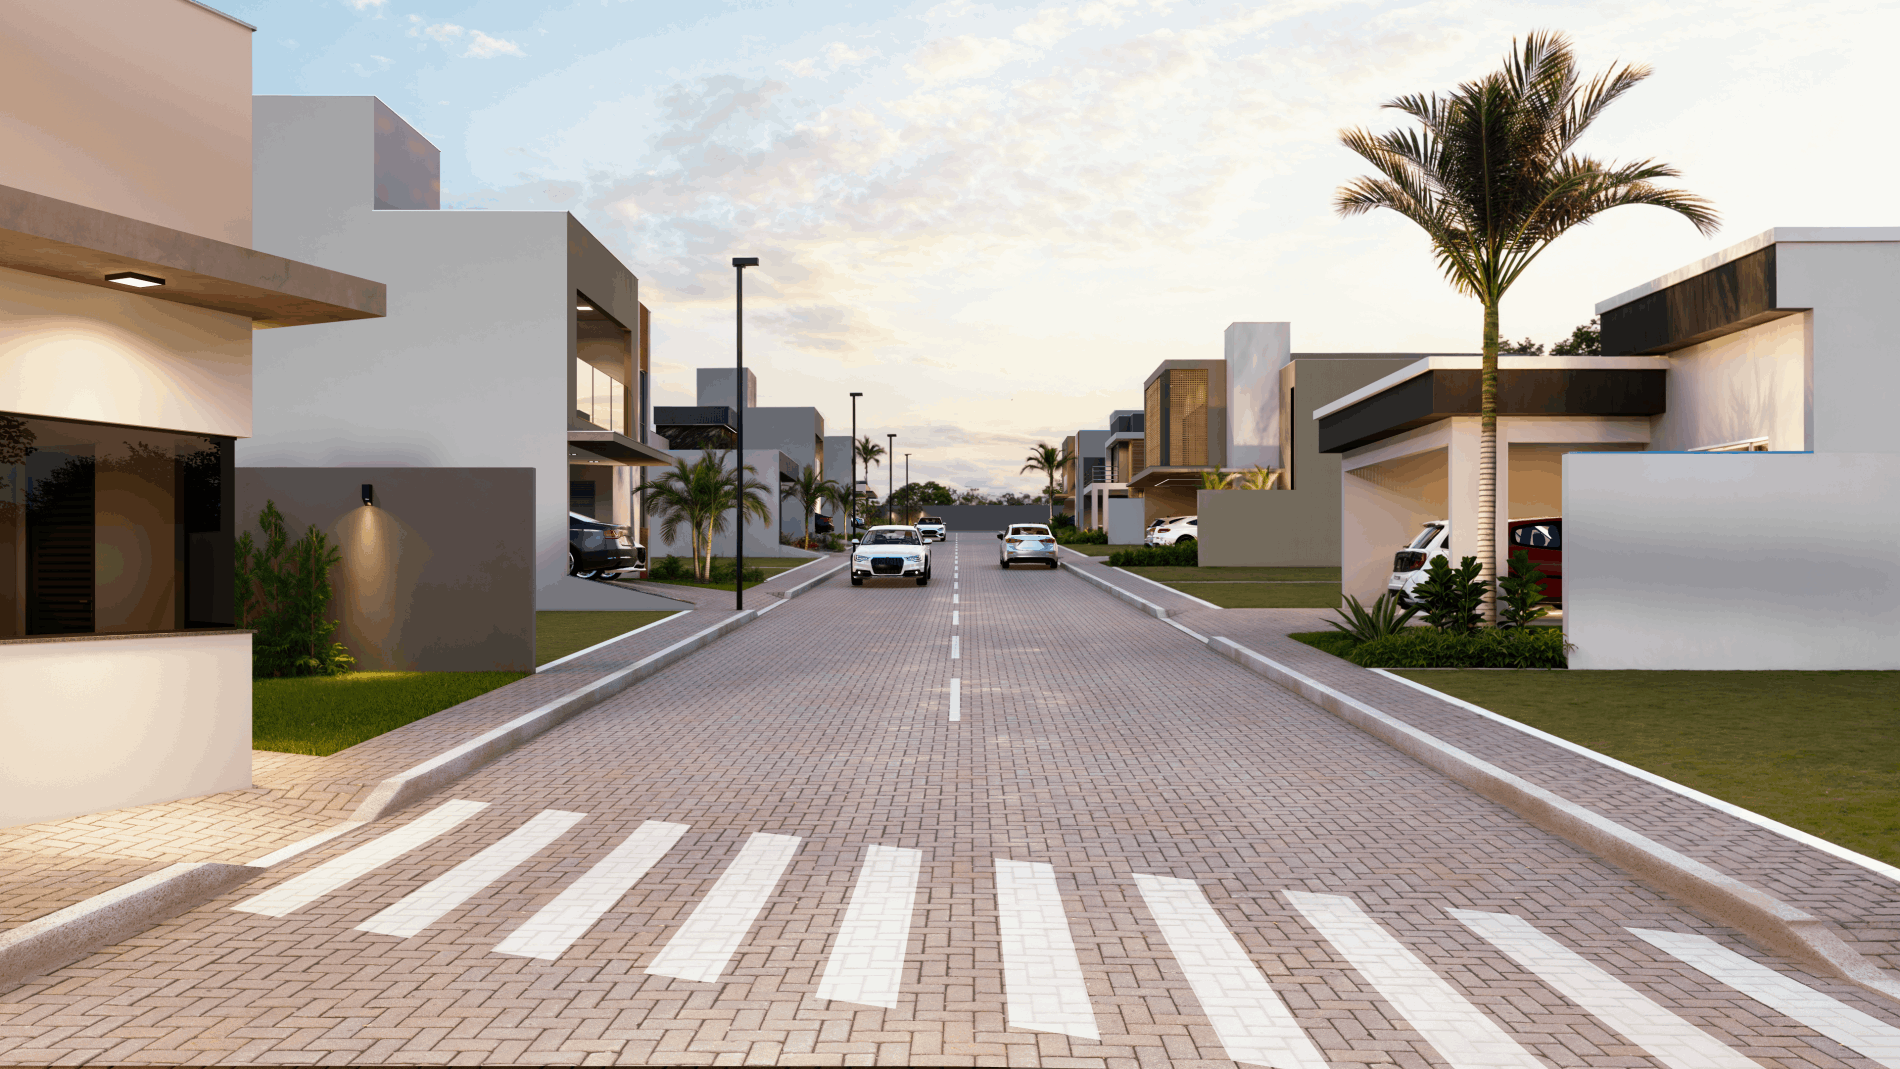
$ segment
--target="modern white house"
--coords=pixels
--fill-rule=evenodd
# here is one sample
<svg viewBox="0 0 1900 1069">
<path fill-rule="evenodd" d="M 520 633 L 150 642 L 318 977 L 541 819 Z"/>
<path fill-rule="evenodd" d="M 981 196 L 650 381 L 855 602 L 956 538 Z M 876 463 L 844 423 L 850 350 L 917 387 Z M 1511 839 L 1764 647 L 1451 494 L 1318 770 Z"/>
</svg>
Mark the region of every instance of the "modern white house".
<svg viewBox="0 0 1900 1069">
<path fill-rule="evenodd" d="M 384 314 L 385 285 L 253 246 L 251 27 L 189 0 L 148 0 L 111 6 L 15 3 L 0 42 L 0 296 L 0 745 L 0 827 L 251 787 L 251 636 L 234 625 L 234 444 L 253 433 L 253 340 L 324 331 L 346 341 Z"/>
<path fill-rule="evenodd" d="M 1893 533 L 1900 518 L 1900 456 L 1884 414 L 1900 385 L 1900 341 L 1894 334 L 1894 294 L 1900 291 L 1900 228 L 1775 229 L 1601 303 L 1603 357 L 1503 357 L 1500 361 L 1498 564 L 1506 565 L 1508 520 L 1561 516 L 1564 625 L 1579 669 L 1900 669 L 1900 559 Z M 1426 519 L 1450 519 L 1453 557 L 1476 552 L 1477 359 L 1431 356 L 1315 411 L 1321 449 L 1341 455 L 1345 592 L 1367 598 L 1383 592 L 1395 552 Z"/>
<path fill-rule="evenodd" d="M 259 338 L 256 376 L 260 433 L 239 449 L 242 468 L 427 469 L 439 471 L 446 487 L 475 470 L 530 469 L 531 481 L 533 603 L 496 626 L 516 630 L 520 613 L 537 609 L 634 609 L 660 606 L 648 595 L 567 575 L 570 511 L 637 529 L 643 525 L 636 494 L 640 468 L 671 460 L 646 434 L 649 319 L 635 274 L 567 211 L 441 210 L 438 149 L 375 97 L 259 96 L 254 103 L 257 231 L 263 241 L 349 269 L 378 270 L 397 296 L 386 318 L 359 334 L 327 329 Z M 377 552 L 379 547 L 343 540 L 344 555 Z M 477 571 L 446 583 L 484 584 L 490 577 Z M 424 538 L 404 542 L 420 553 Z"/>
</svg>

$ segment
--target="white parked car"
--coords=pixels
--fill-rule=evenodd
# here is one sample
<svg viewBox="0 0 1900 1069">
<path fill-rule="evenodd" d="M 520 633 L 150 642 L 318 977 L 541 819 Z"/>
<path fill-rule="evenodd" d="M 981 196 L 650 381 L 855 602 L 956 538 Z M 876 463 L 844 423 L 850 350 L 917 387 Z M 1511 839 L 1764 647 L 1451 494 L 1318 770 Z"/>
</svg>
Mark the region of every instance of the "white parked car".
<svg viewBox="0 0 1900 1069">
<path fill-rule="evenodd" d="M 1148 524 L 1143 534 L 1143 544 L 1150 546 L 1155 545 L 1154 539 L 1155 531 L 1176 521 L 1189 518 L 1185 516 L 1169 516 L 1155 519 Z"/>
<path fill-rule="evenodd" d="M 1147 537 L 1148 544 L 1154 546 L 1167 546 L 1182 543 L 1194 543 L 1198 538 L 1198 516 L 1184 516 L 1170 519 L 1151 529 Z"/>
<path fill-rule="evenodd" d="M 1443 519 L 1426 522 L 1418 537 L 1395 554 L 1394 569 L 1388 581 L 1388 593 L 1396 596 L 1400 603 L 1409 607 L 1416 605 L 1413 591 L 1427 576 L 1427 568 L 1432 557 L 1448 556 L 1449 538 L 1449 523 Z"/>
<path fill-rule="evenodd" d="M 1040 563 L 1052 568 L 1058 567 L 1057 544 L 1054 536 L 1046 525 L 1036 524 L 1019 524 L 1010 526 L 1006 532 L 999 532 L 997 536 L 1002 542 L 999 552 L 1001 567 L 1007 568 L 1014 563 Z"/>
<path fill-rule="evenodd" d="M 931 574 L 930 550 L 926 540 L 915 526 L 879 525 L 866 530 L 862 539 L 853 541 L 851 561 L 851 584 L 860 587 L 867 578 L 914 578 L 918 586 L 928 585 Z"/>
<path fill-rule="evenodd" d="M 917 521 L 915 525 L 919 532 L 929 541 L 944 541 L 947 536 L 947 527 L 944 520 L 938 517 L 928 516 L 922 516 Z"/>
</svg>

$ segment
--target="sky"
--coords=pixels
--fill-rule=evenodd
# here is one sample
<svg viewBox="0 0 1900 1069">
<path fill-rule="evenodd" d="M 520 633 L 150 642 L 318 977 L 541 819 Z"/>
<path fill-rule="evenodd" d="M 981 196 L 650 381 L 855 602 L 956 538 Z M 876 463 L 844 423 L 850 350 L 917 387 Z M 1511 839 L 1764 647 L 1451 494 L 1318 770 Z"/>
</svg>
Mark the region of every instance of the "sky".
<svg viewBox="0 0 1900 1069">
<path fill-rule="evenodd" d="M 633 269 L 653 318 L 655 404 L 693 404 L 694 369 L 733 361 L 733 255 L 761 258 L 747 274 L 746 355 L 763 405 L 816 405 L 832 433 L 851 432 L 850 391 L 861 391 L 857 429 L 910 454 L 910 476 L 991 491 L 1037 489 L 1041 478 L 1018 471 L 1032 446 L 1103 425 L 1110 410 L 1140 407 L 1143 380 L 1162 359 L 1219 358 L 1229 322 L 1291 321 L 1294 351 L 1476 352 L 1481 306 L 1444 283 L 1416 226 L 1389 212 L 1342 220 L 1331 208 L 1335 189 L 1368 169 L 1338 142 L 1341 128 L 1400 125 L 1380 104 L 1404 93 L 1446 90 L 1495 68 L 1516 36 L 1544 28 L 1571 34 L 1587 72 L 1621 62 L 1648 64 L 1655 73 L 1601 117 L 1579 147 L 1602 158 L 1666 160 L 1723 214 L 1713 239 L 1663 209 L 1622 208 L 1560 239 L 1504 299 L 1503 333 L 1553 343 L 1590 318 L 1595 303 L 1775 226 L 1893 226 L 1892 210 L 1846 196 L 1862 177 L 1894 174 L 1900 143 L 1870 134 L 1872 114 L 1890 86 L 1900 4 L 1687 0 L 1196 3 L 1189 0 L 1087 0 L 1081 3 L 562 0 L 223 0 L 217 7 L 253 24 L 257 93 L 378 95 L 442 149 L 444 208 L 570 210 Z"/>
</svg>

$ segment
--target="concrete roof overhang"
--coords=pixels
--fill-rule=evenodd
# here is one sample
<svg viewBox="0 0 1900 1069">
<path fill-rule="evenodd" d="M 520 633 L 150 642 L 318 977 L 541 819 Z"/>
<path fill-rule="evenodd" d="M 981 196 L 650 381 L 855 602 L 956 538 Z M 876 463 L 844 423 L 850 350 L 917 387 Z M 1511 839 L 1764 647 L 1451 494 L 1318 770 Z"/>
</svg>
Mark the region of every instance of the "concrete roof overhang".
<svg viewBox="0 0 1900 1069">
<path fill-rule="evenodd" d="M 568 430 L 570 453 L 578 452 L 589 455 L 581 459 L 596 459 L 627 466 L 646 466 L 667 465 L 673 463 L 673 458 L 666 452 L 634 440 L 620 433 L 604 430 Z"/>
<path fill-rule="evenodd" d="M 1666 411 L 1667 360 L 1649 357 L 1499 357 L 1498 415 L 1589 416 L 1652 416 Z M 1481 357 L 1438 356 L 1425 358 L 1314 411 L 1320 452 L 1341 453 L 1450 417 L 1479 415 L 1481 397 Z"/>
<path fill-rule="evenodd" d="M 134 291 L 148 298 L 210 309 L 251 319 L 256 327 L 292 326 L 380 317 L 386 314 L 386 288 L 384 284 L 7 186 L 0 186 L 0 266 L 126 293 L 127 287 L 104 280 L 107 274 L 130 272 L 163 278 L 166 285 Z"/>
<path fill-rule="evenodd" d="M 1199 488 L 1203 473 L 1220 470 L 1211 466 L 1152 466 L 1141 469 L 1125 486 L 1137 489 L 1147 489 L 1165 486 L 1191 485 Z"/>
</svg>

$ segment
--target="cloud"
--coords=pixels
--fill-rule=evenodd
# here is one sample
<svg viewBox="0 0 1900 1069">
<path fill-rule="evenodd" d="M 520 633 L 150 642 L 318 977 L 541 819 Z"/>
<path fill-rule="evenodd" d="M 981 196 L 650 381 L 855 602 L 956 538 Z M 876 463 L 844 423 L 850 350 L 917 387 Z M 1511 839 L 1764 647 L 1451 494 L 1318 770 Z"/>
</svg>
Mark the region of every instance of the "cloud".
<svg viewBox="0 0 1900 1069">
<path fill-rule="evenodd" d="M 1018 44 L 1007 40 L 964 35 L 930 41 L 918 48 L 906 70 L 913 80 L 929 83 L 941 83 L 986 77 L 1012 61 L 1027 57 L 1033 53 Z"/>
<path fill-rule="evenodd" d="M 380 14 L 386 5 L 387 0 L 345 0 L 346 4 L 353 10 L 360 12 L 365 11 L 374 11 Z"/>
<path fill-rule="evenodd" d="M 391 68 L 393 61 L 388 57 L 373 54 L 369 58 L 373 63 L 369 66 L 359 63 L 352 63 L 353 70 L 358 76 L 368 77 Z"/>
<path fill-rule="evenodd" d="M 881 54 L 872 48 L 860 52 L 841 42 L 834 41 L 824 47 L 821 56 L 809 57 L 795 61 L 781 62 L 781 66 L 800 77 L 823 77 L 820 66 L 827 72 L 834 73 L 844 68 L 858 65 Z"/>
<path fill-rule="evenodd" d="M 484 59 L 502 55 L 525 56 L 525 52 L 515 43 L 452 23 L 428 23 L 417 15 L 409 15 L 409 36 L 429 38 L 446 47 L 466 42 L 467 46 L 460 54 L 464 58 Z"/>
</svg>

